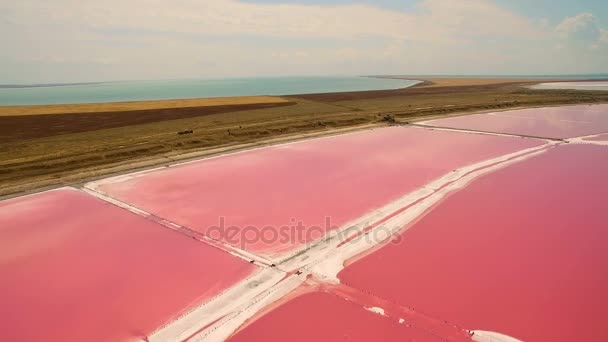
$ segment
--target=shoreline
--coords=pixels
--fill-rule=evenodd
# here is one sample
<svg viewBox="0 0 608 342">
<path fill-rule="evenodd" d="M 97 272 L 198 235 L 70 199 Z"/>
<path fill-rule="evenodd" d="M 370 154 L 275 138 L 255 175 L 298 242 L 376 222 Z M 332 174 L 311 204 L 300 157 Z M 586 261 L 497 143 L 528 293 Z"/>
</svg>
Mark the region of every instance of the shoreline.
<svg viewBox="0 0 608 342">
<path fill-rule="evenodd" d="M 381 89 L 311 93 L 276 95 L 219 96 L 149 100 L 141 100 L 71 103 L 62 103 L 15 105 L 0 105 L 0 116 L 74 113 L 79 112 L 120 111 L 132 111 L 146 109 L 185 108 L 215 106 L 214 102 L 222 105 L 285 102 L 284 98 L 320 95 L 399 91 L 410 89 L 419 88 L 472 85 L 477 86 L 504 85 L 510 84 L 515 85 L 535 85 L 543 83 L 608 82 L 608 78 L 531 78 L 509 77 L 496 77 L 492 76 L 471 78 L 456 76 L 448 77 L 392 76 L 375 75 L 370 76 L 357 76 L 365 78 L 387 79 L 419 82 L 409 86 L 390 89 Z M 21 86 L 17 85 L 0 85 L 0 89 L 16 89 L 50 87 L 58 87 L 78 85 L 88 85 L 103 84 L 109 82 L 89 82 L 87 83 L 59 83 Z M 561 90 L 559 89 L 533 89 L 537 90 Z"/>
<path fill-rule="evenodd" d="M 176 101 L 190 101 L 194 100 L 269 96 L 277 97 L 316 93 L 345 92 L 376 90 L 386 90 L 406 88 L 416 81 L 397 79 L 364 78 L 357 76 L 320 76 L 302 77 L 295 76 L 291 77 L 243 78 L 229 78 L 213 80 L 197 79 L 155 80 L 119 82 L 102 82 L 37 85 L 0 85 L 0 108 L 13 106 L 82 105 L 102 105 L 114 103 L 126 103 Z"/>
<path fill-rule="evenodd" d="M 192 162 L 264 148 L 286 144 L 334 136 L 386 127 L 392 125 L 384 123 L 349 127 L 325 131 L 297 134 L 274 138 L 257 142 L 189 152 L 170 157 L 159 157 L 140 161 L 133 167 L 122 165 L 109 166 L 101 170 L 102 175 L 91 176 L 68 182 L 35 188 L 29 190 L 5 194 L 0 191 L 0 201 L 68 187 L 74 187 L 79 188 L 88 183 L 94 182 L 109 178 L 161 168 L 170 167 Z M 416 126 L 417 123 L 436 119 L 488 113 L 487 109 L 474 111 L 425 116 L 420 117 L 408 122 L 401 122 L 397 121 L 394 125 Z M 565 106 L 561 105 L 545 105 L 514 107 L 491 111 L 492 113 L 522 109 L 560 107 Z"/>
<path fill-rule="evenodd" d="M 0 200 L 71 185 L 77 185 L 117 175 L 271 145 L 397 124 L 406 124 L 437 118 L 518 109 L 580 104 L 608 103 L 608 94 L 582 91 L 533 91 L 508 82 L 497 84 L 454 86 L 418 86 L 399 90 L 324 94 L 281 97 L 289 106 L 240 110 L 141 124 L 129 125 L 99 130 L 94 127 L 87 131 L 14 140 L 0 147 Z M 84 119 L 77 114 L 50 114 L 51 118 L 62 119 L 61 125 L 69 126 Z M 183 130 L 192 130 L 192 134 L 181 136 L 176 133 Z M 6 131 L 3 139 L 20 132 Z M 139 113 L 135 111 L 119 112 L 126 116 Z M 17 131 L 29 128 L 26 121 Z M 42 129 L 48 131 L 52 123 Z M 172 113 L 177 109 L 173 108 L 167 113 Z M 0 115 L 0 126 L 4 118 Z"/>
<path fill-rule="evenodd" d="M 483 84 L 487 85 L 491 84 L 522 83 L 563 83 L 586 82 L 604 82 L 608 81 L 608 77 L 596 78 L 549 78 L 545 77 L 537 78 L 520 77 L 516 76 L 510 77 L 495 77 L 491 76 L 485 77 L 463 77 L 455 76 L 451 77 L 447 76 L 444 77 L 440 76 L 436 77 L 426 76 L 364 76 L 367 77 L 385 79 L 399 79 L 417 81 L 421 82 L 408 88 L 411 88 L 420 86 L 422 87 L 435 86 L 448 86 L 458 84 L 462 85 L 463 81 L 470 85 L 472 80 L 480 85 Z"/>
</svg>

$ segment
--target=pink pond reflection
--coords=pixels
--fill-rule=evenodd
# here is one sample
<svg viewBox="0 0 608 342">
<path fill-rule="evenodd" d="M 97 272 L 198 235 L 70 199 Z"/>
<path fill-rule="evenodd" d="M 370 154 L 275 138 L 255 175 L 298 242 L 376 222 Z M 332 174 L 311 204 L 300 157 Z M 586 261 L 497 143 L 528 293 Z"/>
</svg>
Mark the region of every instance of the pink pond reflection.
<svg viewBox="0 0 608 342">
<path fill-rule="evenodd" d="M 0 202 L 0 341 L 132 341 L 139 340 L 194 305 L 198 305 L 253 272 L 255 267 L 219 250 L 176 233 L 129 212 L 74 190 L 64 189 Z"/>
<path fill-rule="evenodd" d="M 391 127 L 260 149 L 206 160 L 152 172 L 127 180 L 122 180 L 101 186 L 101 190 L 114 197 L 156 215 L 247 250 L 258 252 L 270 256 L 281 255 L 323 235 L 327 231 L 344 224 L 392 201 L 454 169 L 487 159 L 543 144 L 537 140 L 451 132 L 441 132 L 417 128 Z M 221 234 L 213 226 L 220 226 L 220 217 L 224 217 L 224 228 L 232 226 L 238 230 L 224 229 L 230 234 Z M 288 228 L 300 220 L 304 230 Z M 265 235 L 255 234 L 262 231 Z"/>
<path fill-rule="evenodd" d="M 462 330 L 441 328 L 436 330 L 428 327 L 420 327 L 412 323 L 409 319 L 400 321 L 400 316 L 391 317 L 372 312 L 360 303 L 331 292 L 310 292 L 298 296 L 281 304 L 247 326 L 227 340 L 231 342 L 252 341 L 284 342 L 340 341 L 364 342 L 373 341 L 445 341 L 448 336 L 450 341 L 470 341 L 469 335 Z M 447 332 L 451 335 L 442 335 Z"/>
<path fill-rule="evenodd" d="M 482 131 L 559 139 L 583 136 L 608 132 L 608 105 L 582 105 L 574 106 L 538 108 L 508 111 L 485 114 L 471 115 L 441 119 L 430 121 L 428 125 L 442 127 Z"/>
<path fill-rule="evenodd" d="M 605 206 L 608 195 L 608 150 L 605 146 L 582 145 L 566 145 L 555 148 L 544 154 L 484 176 L 451 196 L 404 233 L 400 244 L 390 244 L 348 266 L 339 276 L 342 283 L 469 329 L 495 331 L 526 341 L 608 341 L 608 326 L 604 323 L 608 313 L 608 211 Z"/>
</svg>

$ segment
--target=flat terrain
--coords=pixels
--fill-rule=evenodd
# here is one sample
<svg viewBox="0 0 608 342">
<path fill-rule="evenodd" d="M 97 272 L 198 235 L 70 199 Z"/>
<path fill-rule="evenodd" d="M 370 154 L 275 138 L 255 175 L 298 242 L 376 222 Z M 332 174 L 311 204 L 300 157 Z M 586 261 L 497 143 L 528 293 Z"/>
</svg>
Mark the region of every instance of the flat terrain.
<svg viewBox="0 0 608 342">
<path fill-rule="evenodd" d="M 0 196 L 17 194 L 33 190 L 86 181 L 113 174 L 240 149 L 304 137 L 313 134 L 330 134 L 337 131 L 392 124 L 472 112 L 504 110 L 509 108 L 608 102 L 608 93 L 559 90 L 531 90 L 523 87 L 545 80 L 492 79 L 461 79 L 427 78 L 422 85 L 408 89 L 294 96 L 249 98 L 247 103 L 210 103 L 206 100 L 166 101 L 159 107 L 158 102 L 61 106 L 0 107 Z"/>
<path fill-rule="evenodd" d="M 25 139 L 62 135 L 73 133 L 86 132 L 112 128 L 138 125 L 148 123 L 189 118 L 230 112 L 279 107 L 292 105 L 295 103 L 283 100 L 278 102 L 220 105 L 207 105 L 191 107 L 174 107 L 151 109 L 123 110 L 123 111 L 114 110 L 95 112 L 71 112 L 59 114 L 28 114 L 11 116 L 9 115 L 1 116 L 2 126 L 0 126 L 0 142 L 6 142 L 19 141 Z"/>
<path fill-rule="evenodd" d="M 6 106 L 1 107 L 0 116 L 40 115 L 51 114 L 69 114 L 88 113 L 111 112 L 137 111 L 146 110 L 165 109 L 182 108 L 205 107 L 268 104 L 284 103 L 288 101 L 279 97 L 267 96 L 253 96 L 245 97 L 230 97 L 212 98 L 150 101 L 119 102 L 103 103 L 77 104 L 55 105 Z"/>
<path fill-rule="evenodd" d="M 82 161 L 63 165 L 62 183 L 75 176 L 73 186 L 0 201 L 0 278 L 0 299 L 9 314 L 0 323 L 0 339 L 12 341 L 282 341 L 339 340 L 360 341 L 541 341 L 608 340 L 604 319 L 608 313 L 608 268 L 605 200 L 608 188 L 603 176 L 608 173 L 607 104 L 578 104 L 445 117 L 444 113 L 410 117 L 377 112 L 375 121 L 359 124 L 329 127 L 261 137 L 257 140 L 188 151 L 178 149 L 148 159 L 134 158 L 112 168 L 120 175 L 79 184 L 84 174 Z M 189 158 L 305 136 L 355 129 L 359 131 L 254 149 L 133 173 L 123 170 Z M 293 106 L 258 111 L 295 109 L 301 102 L 322 110 L 321 103 L 292 98 Z M 90 131 L 35 139 L 68 139 L 79 135 L 94 137 Z M 102 174 L 110 172 L 108 164 L 92 162 Z M 122 127 L 122 134 L 132 134 L 134 128 L 158 123 Z M 236 128 L 230 128 L 225 140 L 240 136 Z M 329 110 L 317 117 L 338 117 Z M 415 124 L 398 124 L 414 118 Z"/>
</svg>

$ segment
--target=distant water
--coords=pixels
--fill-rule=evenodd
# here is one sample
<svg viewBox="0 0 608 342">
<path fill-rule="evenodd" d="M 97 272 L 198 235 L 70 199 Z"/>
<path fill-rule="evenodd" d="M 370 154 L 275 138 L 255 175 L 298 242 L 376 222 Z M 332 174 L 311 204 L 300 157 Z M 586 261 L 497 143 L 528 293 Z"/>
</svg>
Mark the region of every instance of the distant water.
<svg viewBox="0 0 608 342">
<path fill-rule="evenodd" d="M 408 77 L 417 78 L 430 78 L 434 77 L 447 78 L 529 78 L 556 79 L 578 79 L 583 80 L 604 79 L 608 79 L 608 74 L 583 74 L 561 75 L 542 75 L 544 74 L 528 75 L 523 74 L 521 75 L 408 75 Z"/>
<path fill-rule="evenodd" d="M 608 91 L 608 82 L 600 81 L 596 82 L 559 82 L 543 83 L 529 87 L 533 89 L 546 90 L 557 89 L 580 90 L 599 90 Z"/>
<path fill-rule="evenodd" d="M 395 89 L 409 87 L 419 82 L 417 81 L 372 78 L 364 77 L 278 77 L 276 78 L 257 78 L 202 80 L 180 80 L 134 81 L 70 84 L 28 85 L 10 85 L 0 86 L 0 105 L 30 105 L 53 104 L 92 103 L 150 100 L 179 99 L 215 97 L 269 95 L 284 95 L 318 93 Z"/>
</svg>

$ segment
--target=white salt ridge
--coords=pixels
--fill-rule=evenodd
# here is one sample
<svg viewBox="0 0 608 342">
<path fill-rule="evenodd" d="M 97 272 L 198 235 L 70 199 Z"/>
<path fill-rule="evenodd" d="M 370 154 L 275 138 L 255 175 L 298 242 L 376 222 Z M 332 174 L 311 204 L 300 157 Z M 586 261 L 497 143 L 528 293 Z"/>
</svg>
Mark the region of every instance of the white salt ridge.
<svg viewBox="0 0 608 342">
<path fill-rule="evenodd" d="M 247 261 L 254 261 L 259 265 L 270 266 L 274 262 L 246 251 L 232 246 L 223 242 L 215 240 L 181 225 L 156 216 L 146 211 L 111 197 L 107 195 L 94 186 L 89 187 L 88 183 L 82 190 L 90 195 L 127 210 L 133 213 L 146 218 L 155 218 L 155 222 L 165 227 L 182 233 L 185 231 L 191 231 L 193 235 L 192 237 L 198 240 L 219 248 L 232 255 Z"/>
<path fill-rule="evenodd" d="M 494 332 L 484 331 L 479 330 L 471 331 L 472 335 L 472 340 L 478 342 L 522 342 L 521 340 L 502 334 Z"/>
<path fill-rule="evenodd" d="M 150 335 L 148 339 L 149 342 L 183 341 L 194 335 L 205 327 L 225 316 L 228 317 L 244 309 L 259 296 L 266 293 L 271 287 L 275 292 L 282 287 L 292 289 L 284 284 L 280 286 L 280 282 L 287 274 L 273 269 L 262 269 L 250 277 L 236 284 L 212 300 L 193 309 Z"/>
<path fill-rule="evenodd" d="M 591 145 L 608 146 L 608 141 L 596 141 L 586 140 L 584 139 L 595 138 L 605 134 L 607 133 L 599 133 L 601 134 L 596 134 L 592 135 L 567 139 L 566 142 L 574 144 L 586 144 Z"/>
<path fill-rule="evenodd" d="M 366 310 L 371 312 L 382 316 L 386 316 L 385 314 L 385 310 L 381 308 L 377 307 L 365 307 Z"/>
<path fill-rule="evenodd" d="M 335 283 L 339 283 L 338 275 L 342 270 L 346 261 L 378 245 L 386 242 L 409 227 L 408 225 L 426 212 L 451 192 L 464 188 L 476 178 L 504 167 L 530 158 L 545 152 L 549 147 L 558 144 L 554 142 L 550 143 L 472 165 L 453 172 L 425 186 L 425 191 L 414 192 L 409 200 L 410 203 L 418 202 L 399 214 L 389 219 L 382 224 L 384 236 L 378 236 L 374 239 L 368 239 L 364 233 L 338 249 L 336 245 L 321 256 L 314 258 L 315 262 L 309 264 L 305 267 L 324 280 Z M 305 259 L 310 260 L 312 256 Z"/>
<path fill-rule="evenodd" d="M 209 328 L 190 338 L 187 342 L 210 341 L 223 341 L 229 338 L 233 334 L 249 320 L 253 318 L 256 314 L 268 306 L 284 297 L 304 283 L 307 275 L 303 274 L 292 276 L 284 280 L 272 288 L 267 290 L 263 293 L 255 297 L 253 301 L 248 302 L 244 300 L 240 300 L 238 308 L 234 309 L 232 313 L 224 317 Z"/>
</svg>

